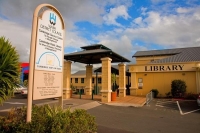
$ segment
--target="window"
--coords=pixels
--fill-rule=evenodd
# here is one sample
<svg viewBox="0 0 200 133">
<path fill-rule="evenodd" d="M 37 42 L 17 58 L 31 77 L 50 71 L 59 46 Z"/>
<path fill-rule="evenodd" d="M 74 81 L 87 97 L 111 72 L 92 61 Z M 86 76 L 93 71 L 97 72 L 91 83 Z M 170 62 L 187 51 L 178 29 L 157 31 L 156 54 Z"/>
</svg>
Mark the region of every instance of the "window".
<svg viewBox="0 0 200 133">
<path fill-rule="evenodd" d="M 81 83 L 84 83 L 84 78 L 81 78 Z"/>
<path fill-rule="evenodd" d="M 92 83 L 94 83 L 95 78 L 92 78 Z"/>
<path fill-rule="evenodd" d="M 138 78 L 138 89 L 142 89 L 143 87 L 143 79 L 142 78 Z"/>
<path fill-rule="evenodd" d="M 75 83 L 78 83 L 78 78 L 75 78 Z"/>
<path fill-rule="evenodd" d="M 98 78 L 98 83 L 101 83 L 101 78 Z"/>
<path fill-rule="evenodd" d="M 72 77 L 71 79 L 71 84 L 72 82 Z"/>
</svg>

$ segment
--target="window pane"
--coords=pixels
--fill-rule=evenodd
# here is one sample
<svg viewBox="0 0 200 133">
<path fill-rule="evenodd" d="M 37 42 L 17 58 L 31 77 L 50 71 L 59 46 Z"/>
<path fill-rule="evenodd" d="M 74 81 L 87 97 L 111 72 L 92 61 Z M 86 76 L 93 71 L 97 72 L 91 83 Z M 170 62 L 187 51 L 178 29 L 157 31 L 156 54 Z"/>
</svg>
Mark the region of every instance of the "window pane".
<svg viewBox="0 0 200 133">
<path fill-rule="evenodd" d="M 81 78 L 81 83 L 84 83 L 84 78 Z"/>
<path fill-rule="evenodd" d="M 78 78 L 75 78 L 75 83 L 78 83 Z"/>
<path fill-rule="evenodd" d="M 101 78 L 98 78 L 98 83 L 101 83 Z"/>
</svg>

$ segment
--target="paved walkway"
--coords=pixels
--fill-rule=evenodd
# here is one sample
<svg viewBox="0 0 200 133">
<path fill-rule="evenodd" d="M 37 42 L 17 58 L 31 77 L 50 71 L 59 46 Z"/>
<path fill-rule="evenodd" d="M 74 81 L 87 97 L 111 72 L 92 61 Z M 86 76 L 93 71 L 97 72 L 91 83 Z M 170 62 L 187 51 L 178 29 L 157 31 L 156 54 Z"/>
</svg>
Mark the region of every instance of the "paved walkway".
<svg viewBox="0 0 200 133">
<path fill-rule="evenodd" d="M 70 108 L 71 110 L 78 109 L 83 109 L 87 110 L 93 108 L 94 108 L 103 104 L 105 104 L 115 106 L 128 106 L 141 107 L 145 104 L 146 100 L 146 98 L 144 97 L 129 96 L 123 97 L 118 97 L 117 96 L 116 101 L 112 101 L 108 103 L 102 103 L 101 100 L 101 95 L 94 95 L 92 101 L 92 96 L 82 95 L 80 100 L 80 95 L 72 95 L 72 98 L 68 99 L 63 99 L 63 108 L 66 109 Z M 51 101 L 39 103 L 36 103 L 36 105 L 39 105 L 48 104 L 53 106 L 58 104 L 58 100 L 55 100 Z M 0 110 L 0 113 L 6 112 L 10 110 L 11 109 L 8 109 L 4 110 Z"/>
<path fill-rule="evenodd" d="M 116 101 L 112 101 L 108 103 L 104 103 L 108 105 L 121 106 L 128 106 L 141 107 L 146 103 L 146 99 L 145 97 L 131 96 L 128 96 L 124 97 L 118 97 L 117 96 Z M 92 96 L 85 95 L 81 95 L 81 99 L 90 100 L 92 100 Z M 101 95 L 94 95 L 93 98 L 93 100 L 98 101 L 101 103 Z M 76 99 L 80 99 L 80 95 L 72 95 L 72 98 Z"/>
</svg>

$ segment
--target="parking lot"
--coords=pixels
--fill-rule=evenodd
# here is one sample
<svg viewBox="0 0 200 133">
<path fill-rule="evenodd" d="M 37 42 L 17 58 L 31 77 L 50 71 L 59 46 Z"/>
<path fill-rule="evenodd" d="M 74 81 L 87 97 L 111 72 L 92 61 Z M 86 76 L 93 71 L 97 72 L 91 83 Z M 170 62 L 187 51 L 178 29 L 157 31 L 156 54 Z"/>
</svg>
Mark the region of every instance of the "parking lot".
<svg viewBox="0 0 200 133">
<path fill-rule="evenodd" d="M 171 112 L 175 112 L 180 114 L 181 115 L 186 115 L 192 113 L 200 113 L 200 108 L 197 104 L 196 100 L 184 100 L 162 99 L 153 99 L 148 106 L 147 104 L 145 108 L 150 108 L 154 110 L 158 110 Z"/>
</svg>

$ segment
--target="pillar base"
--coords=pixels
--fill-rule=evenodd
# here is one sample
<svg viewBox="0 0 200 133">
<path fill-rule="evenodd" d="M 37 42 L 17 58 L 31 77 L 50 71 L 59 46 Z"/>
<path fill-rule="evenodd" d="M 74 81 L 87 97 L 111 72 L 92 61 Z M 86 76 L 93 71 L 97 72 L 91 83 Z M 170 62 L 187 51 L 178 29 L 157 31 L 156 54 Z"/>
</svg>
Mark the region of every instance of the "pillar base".
<svg viewBox="0 0 200 133">
<path fill-rule="evenodd" d="M 111 102 L 111 94 L 112 90 L 101 90 L 101 102 L 106 103 Z"/>
<path fill-rule="evenodd" d="M 135 87 L 130 87 L 130 95 L 135 96 L 137 95 L 137 88 Z"/>
<path fill-rule="evenodd" d="M 63 99 L 67 99 L 71 98 L 71 91 L 73 90 L 69 89 L 63 89 Z"/>
<path fill-rule="evenodd" d="M 126 97 L 126 88 L 118 88 L 119 90 L 119 97 Z"/>
<path fill-rule="evenodd" d="M 85 95 L 92 95 L 92 88 L 85 88 Z"/>
</svg>

